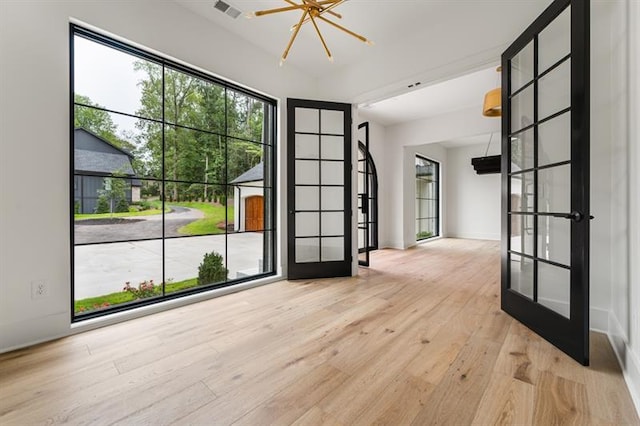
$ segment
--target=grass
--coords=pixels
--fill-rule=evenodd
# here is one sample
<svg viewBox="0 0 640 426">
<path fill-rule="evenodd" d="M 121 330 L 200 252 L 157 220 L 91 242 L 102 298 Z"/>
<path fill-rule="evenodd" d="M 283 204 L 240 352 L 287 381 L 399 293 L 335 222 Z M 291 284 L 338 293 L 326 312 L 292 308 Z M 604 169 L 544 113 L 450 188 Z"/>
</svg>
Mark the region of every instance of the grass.
<svg viewBox="0 0 640 426">
<path fill-rule="evenodd" d="M 225 206 L 221 205 L 216 205 L 208 203 L 198 202 L 180 202 L 178 203 L 169 203 L 172 205 L 197 209 L 204 213 L 205 217 L 190 223 L 178 229 L 178 233 L 185 235 L 203 235 L 220 234 L 225 232 L 225 229 L 220 229 L 217 225 L 221 222 L 225 222 Z M 233 221 L 234 214 L 234 210 L 232 206 L 228 206 L 228 217 Z"/>
<path fill-rule="evenodd" d="M 141 211 L 133 211 L 118 213 L 84 214 L 74 214 L 74 220 L 79 220 L 77 221 L 92 219 L 99 219 L 120 218 L 124 217 L 145 216 L 161 214 L 163 210 L 154 208 L 154 209 L 145 210 Z"/>
<path fill-rule="evenodd" d="M 218 224 L 225 221 L 225 206 L 203 202 L 165 202 L 165 211 L 170 211 L 170 206 L 178 206 L 196 209 L 200 211 L 204 214 L 204 218 L 196 220 L 180 228 L 178 232 L 183 235 L 203 235 L 222 234 L 226 230 L 218 228 Z M 89 214 L 75 214 L 74 219 L 78 221 L 92 219 L 103 219 L 153 215 L 161 214 L 162 201 L 148 201 L 154 207 L 148 210 L 119 213 Z M 228 207 L 228 216 L 231 222 L 234 217 L 234 209 L 232 205 Z"/>
<path fill-rule="evenodd" d="M 130 292 L 121 291 L 105 295 L 75 301 L 74 306 L 75 313 L 80 313 L 108 307 L 120 304 L 134 301 L 137 298 Z M 165 284 L 165 293 L 171 293 L 195 287 L 197 286 L 197 277 L 177 282 L 172 282 Z M 154 289 L 154 296 L 160 296 L 162 293 L 162 287 L 158 285 Z"/>
</svg>

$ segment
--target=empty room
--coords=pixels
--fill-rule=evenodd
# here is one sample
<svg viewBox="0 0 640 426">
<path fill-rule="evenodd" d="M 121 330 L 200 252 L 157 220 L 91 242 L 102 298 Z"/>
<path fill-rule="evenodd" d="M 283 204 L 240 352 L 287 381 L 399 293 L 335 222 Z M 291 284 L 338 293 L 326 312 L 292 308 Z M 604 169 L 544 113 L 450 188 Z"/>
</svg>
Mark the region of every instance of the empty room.
<svg viewBox="0 0 640 426">
<path fill-rule="evenodd" d="M 405 425 L 461 425 L 640 424 L 640 141 L 637 122 L 640 115 L 640 3 L 634 0 L 510 0 L 506 1 L 222 0 L 0 1 L 0 424 Z"/>
</svg>

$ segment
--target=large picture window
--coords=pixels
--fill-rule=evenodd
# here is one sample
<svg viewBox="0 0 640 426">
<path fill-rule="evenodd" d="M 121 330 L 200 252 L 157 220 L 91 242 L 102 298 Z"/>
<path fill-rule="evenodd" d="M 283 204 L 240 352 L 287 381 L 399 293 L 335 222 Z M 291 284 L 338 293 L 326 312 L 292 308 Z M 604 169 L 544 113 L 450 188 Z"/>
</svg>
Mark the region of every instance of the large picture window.
<svg viewBox="0 0 640 426">
<path fill-rule="evenodd" d="M 204 73 L 76 26 L 71 25 L 71 172 L 73 319 L 78 320 L 275 274 L 275 157 L 275 101 Z"/>
<path fill-rule="evenodd" d="M 440 172 L 439 167 L 439 163 L 417 155 L 415 160 L 416 180 L 416 240 L 418 241 L 440 236 L 439 223 L 439 209 L 440 201 L 439 176 Z"/>
</svg>

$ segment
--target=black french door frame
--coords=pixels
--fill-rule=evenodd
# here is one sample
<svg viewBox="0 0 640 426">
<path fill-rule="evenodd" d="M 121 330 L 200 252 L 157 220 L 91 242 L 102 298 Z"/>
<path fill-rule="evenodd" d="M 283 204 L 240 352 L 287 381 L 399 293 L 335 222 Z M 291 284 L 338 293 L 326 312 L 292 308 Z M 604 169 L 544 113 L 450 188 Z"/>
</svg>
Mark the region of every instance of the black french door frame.
<svg viewBox="0 0 640 426">
<path fill-rule="evenodd" d="M 516 40 L 502 55 L 502 195 L 501 308 L 583 365 L 589 365 L 589 228 L 590 152 L 589 148 L 590 104 L 590 52 L 590 2 L 583 0 L 555 0 Z M 546 167 L 539 167 L 538 149 L 539 135 L 538 126 L 559 117 L 563 114 L 570 114 L 570 161 L 548 165 L 546 169 L 565 165 L 570 167 L 570 212 L 538 212 L 538 172 Z M 534 149 L 534 167 L 528 170 L 520 170 L 521 175 L 530 171 L 534 177 L 533 187 L 535 192 L 533 211 L 528 212 L 518 212 L 519 218 L 529 217 L 533 222 L 533 257 L 515 252 L 511 246 L 512 218 L 511 181 L 512 138 L 529 130 L 533 131 Z M 542 218 L 556 218 L 570 220 L 570 266 L 562 265 L 538 257 L 538 221 Z M 570 54 L 540 73 L 538 59 L 539 41 L 537 36 L 570 6 Z M 570 107 L 547 117 L 538 117 L 539 96 L 538 87 L 541 78 L 550 73 L 570 59 Z M 541 278 L 537 268 L 540 263 L 555 268 L 562 267 L 570 271 L 568 318 L 538 303 L 537 285 Z M 521 258 L 528 258 L 533 264 L 533 296 L 529 298 L 511 288 L 510 260 L 513 253 Z M 511 60 L 533 41 L 533 80 L 512 92 Z M 512 133 L 512 98 L 532 86 L 534 94 L 533 103 L 534 118 L 532 123 Z"/>
<path fill-rule="evenodd" d="M 352 246 L 352 152 L 352 117 L 351 104 L 313 100 L 287 98 L 287 213 L 288 234 L 287 241 L 288 279 L 324 278 L 346 276 L 351 276 L 353 263 Z M 319 218 L 326 212 L 332 213 L 343 212 L 341 223 L 342 234 L 325 236 L 322 231 L 322 221 L 319 222 L 317 235 L 306 237 L 296 235 L 297 226 L 296 217 L 299 213 L 317 213 Z M 296 132 L 296 109 L 318 110 L 318 132 Z M 297 157 L 296 148 L 296 135 L 318 136 L 318 158 Z M 305 184 L 296 182 L 296 165 L 298 161 L 304 162 L 317 161 L 319 175 L 315 184 Z M 343 137 L 342 160 L 325 159 L 322 155 L 322 136 L 334 136 Z M 296 189 L 304 187 L 318 187 L 318 209 L 310 209 L 301 210 L 297 208 Z M 343 188 L 343 210 L 323 210 L 322 187 Z M 343 114 L 342 135 L 323 132 L 322 111 L 340 112 Z M 325 161 L 343 163 L 342 184 L 323 184 L 322 171 Z M 318 239 L 318 260 L 297 260 L 297 240 Z M 325 260 L 321 249 L 324 239 L 343 238 L 342 260 Z"/>
<path fill-rule="evenodd" d="M 358 149 L 364 148 L 363 163 L 364 161 L 364 176 L 363 181 L 364 187 L 362 194 L 358 185 L 358 218 L 361 213 L 364 219 L 363 226 L 358 219 L 358 236 L 361 230 L 364 231 L 364 248 L 358 247 L 358 265 L 367 267 L 370 266 L 370 213 L 370 192 L 372 188 L 370 188 L 369 175 L 369 122 L 364 122 L 358 125 L 358 130 L 364 129 L 364 142 L 359 141 Z M 360 174 L 360 166 L 358 163 L 357 173 Z M 364 259 L 359 258 L 361 253 L 364 253 Z"/>
</svg>

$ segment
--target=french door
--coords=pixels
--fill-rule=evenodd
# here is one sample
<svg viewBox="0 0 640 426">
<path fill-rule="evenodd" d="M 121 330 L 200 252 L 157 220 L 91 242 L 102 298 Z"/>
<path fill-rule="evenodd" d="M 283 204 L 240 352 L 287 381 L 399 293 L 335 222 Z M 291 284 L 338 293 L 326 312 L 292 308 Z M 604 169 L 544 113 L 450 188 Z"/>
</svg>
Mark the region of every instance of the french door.
<svg viewBox="0 0 640 426">
<path fill-rule="evenodd" d="M 351 203 L 351 104 L 295 99 L 287 99 L 288 136 L 288 279 L 350 276 L 352 272 Z"/>
<path fill-rule="evenodd" d="M 589 2 L 582 0 L 555 0 L 502 55 L 502 286 L 501 308 L 585 366 L 589 361 L 589 44 Z"/>
<path fill-rule="evenodd" d="M 371 212 L 371 170 L 369 170 L 370 157 L 369 150 L 369 122 L 363 122 L 358 127 L 358 166 L 357 170 L 358 206 L 357 212 L 358 246 L 358 264 L 361 266 L 370 266 L 371 237 L 371 220 L 370 216 Z"/>
</svg>

